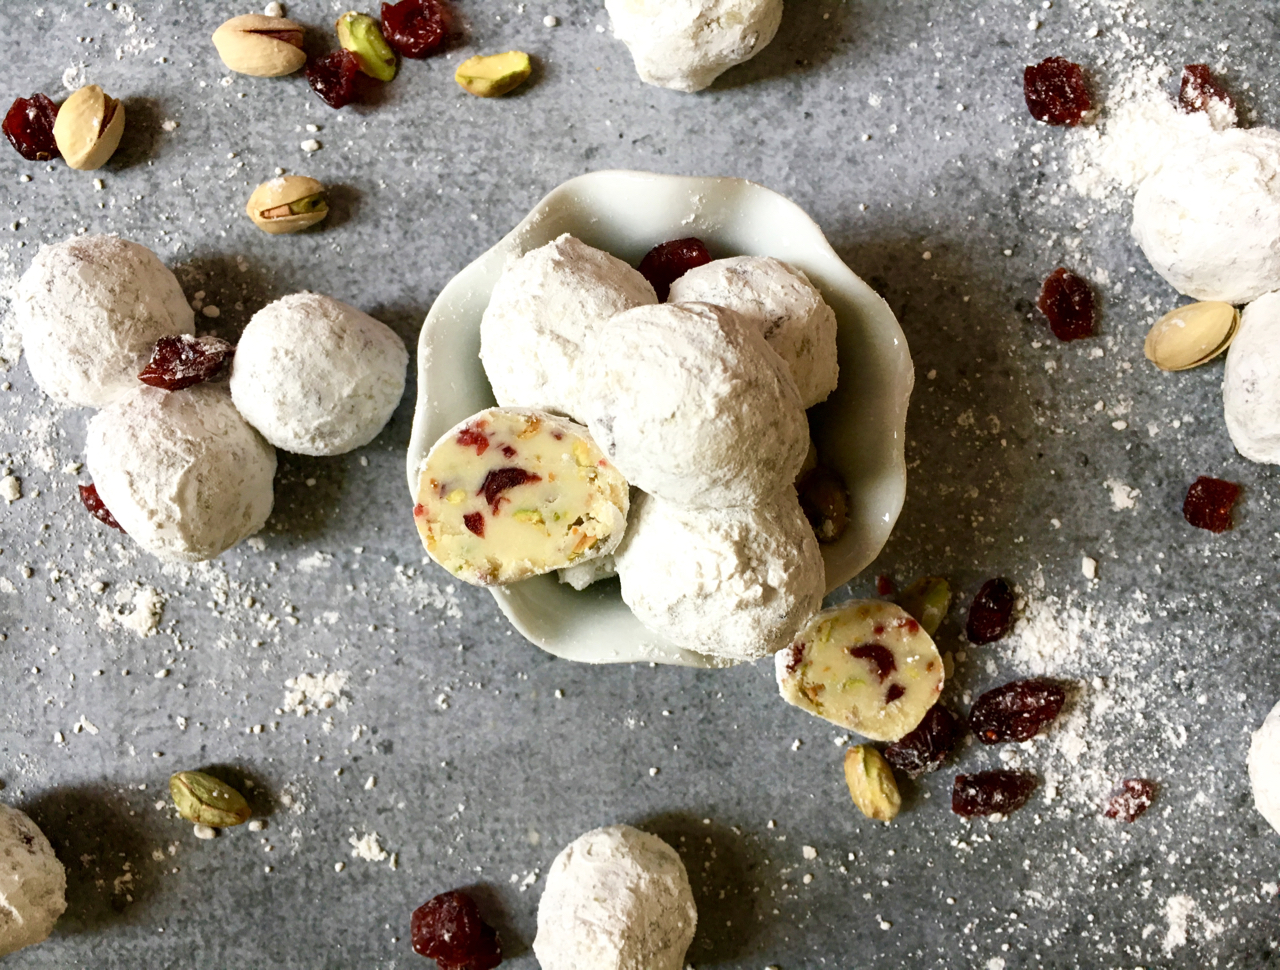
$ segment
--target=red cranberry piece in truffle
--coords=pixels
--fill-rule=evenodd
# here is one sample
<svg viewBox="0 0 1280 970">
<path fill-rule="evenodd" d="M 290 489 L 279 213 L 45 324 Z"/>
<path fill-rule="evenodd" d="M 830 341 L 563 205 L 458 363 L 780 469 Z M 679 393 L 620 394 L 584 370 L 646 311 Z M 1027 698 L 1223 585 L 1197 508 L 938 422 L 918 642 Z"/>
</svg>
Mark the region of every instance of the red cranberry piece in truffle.
<svg viewBox="0 0 1280 970">
<path fill-rule="evenodd" d="M 1053 125 L 1076 126 L 1091 106 L 1091 99 L 1081 66 L 1060 57 L 1052 57 L 1024 69 L 1024 93 L 1029 112 L 1038 120 Z"/>
<path fill-rule="evenodd" d="M 79 492 L 82 503 L 92 516 L 101 522 L 123 533 L 125 531 L 107 508 L 100 497 L 95 485 L 79 485 Z"/>
<path fill-rule="evenodd" d="M 234 347 L 228 342 L 215 337 L 198 338 L 188 335 L 164 336 L 157 341 L 150 360 L 138 376 L 141 383 L 171 391 L 184 389 L 212 379 L 234 353 Z"/>
<path fill-rule="evenodd" d="M 1234 102 L 1228 93 L 1214 77 L 1208 65 L 1204 64 L 1185 65 L 1182 73 L 1179 94 L 1179 106 L 1185 112 L 1208 111 L 1211 102 L 1216 101 L 1228 108 L 1234 108 Z"/>
<path fill-rule="evenodd" d="M 411 937 L 413 950 L 423 956 L 435 960 L 441 970 L 492 970 L 501 963 L 502 953 L 496 931 L 485 923 L 474 900 L 462 891 L 451 891 L 436 896 L 413 912 L 411 920 Z"/>
</svg>

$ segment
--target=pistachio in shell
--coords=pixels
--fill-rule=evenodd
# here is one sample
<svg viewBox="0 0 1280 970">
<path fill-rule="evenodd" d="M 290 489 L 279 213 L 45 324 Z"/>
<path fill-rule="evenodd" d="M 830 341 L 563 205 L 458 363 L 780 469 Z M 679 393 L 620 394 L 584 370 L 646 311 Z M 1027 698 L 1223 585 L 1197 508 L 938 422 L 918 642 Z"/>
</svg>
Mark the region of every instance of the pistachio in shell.
<svg viewBox="0 0 1280 970">
<path fill-rule="evenodd" d="M 258 77 L 275 77 L 294 73 L 305 65 L 307 57 L 303 47 L 303 26 L 285 18 L 258 14 L 247 14 L 232 18 L 221 25 L 212 36 L 213 43 L 226 67 L 235 72 Z"/>
<path fill-rule="evenodd" d="M 1166 314 L 1158 320 L 1146 337 L 1144 349 L 1145 356 L 1163 370 L 1176 371 L 1191 369 L 1212 360 L 1227 349 L 1239 328 L 1240 314 L 1234 306 L 1224 302 L 1208 301 L 1184 305 Z"/>
<path fill-rule="evenodd" d="M 55 143 L 67 166 L 79 170 L 94 170 L 106 163 L 118 148 L 124 130 L 125 113 L 123 104 L 105 93 L 99 85 L 85 85 L 72 94 L 59 108 L 53 131 Z"/>
<path fill-rule="evenodd" d="M 325 186 L 317 180 L 306 176 L 290 175 L 272 179 L 259 185 L 251 195 L 246 205 L 246 213 L 259 228 L 270 234 L 287 234 L 305 229 L 323 220 L 328 215 L 328 207 L 324 194 Z"/>
<path fill-rule="evenodd" d="M 182 771 L 173 775 L 169 781 L 170 792 L 179 813 L 182 817 L 198 825 L 204 825 L 214 828 L 232 827 L 243 823 L 249 819 L 252 813 L 248 804 L 242 795 L 228 784 L 203 772 L 193 771 Z"/>
</svg>

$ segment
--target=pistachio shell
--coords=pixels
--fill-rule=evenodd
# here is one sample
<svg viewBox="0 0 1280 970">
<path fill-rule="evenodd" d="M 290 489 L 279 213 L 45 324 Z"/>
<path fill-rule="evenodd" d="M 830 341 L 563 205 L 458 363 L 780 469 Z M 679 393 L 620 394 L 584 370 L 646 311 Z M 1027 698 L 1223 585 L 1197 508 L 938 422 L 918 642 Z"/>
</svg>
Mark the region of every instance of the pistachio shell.
<svg viewBox="0 0 1280 970">
<path fill-rule="evenodd" d="M 455 72 L 455 80 L 466 91 L 480 97 L 497 97 L 508 93 L 526 80 L 532 72 L 530 58 L 525 52 L 509 51 L 504 53 L 486 56 L 474 56 L 462 62 Z"/>
<path fill-rule="evenodd" d="M 243 796 L 229 785 L 203 772 L 183 771 L 173 775 L 169 781 L 170 792 L 179 813 L 182 817 L 199 825 L 205 825 L 215 828 L 231 827 L 247 821 L 251 815 L 251 810 Z"/>
<path fill-rule="evenodd" d="M 54 126 L 54 138 L 60 153 L 68 166 L 78 170 L 94 170 L 106 163 L 118 147 L 124 128 L 125 113 L 123 104 L 107 95 L 96 85 L 87 85 L 74 92 L 60 108 Z"/>
<path fill-rule="evenodd" d="M 290 175 L 272 179 L 259 185 L 251 195 L 246 205 L 246 213 L 257 226 L 269 234 L 284 234 L 300 231 L 323 220 L 328 214 L 327 205 L 321 203 L 320 207 L 307 212 L 278 215 L 267 215 L 270 211 L 322 194 L 326 187 L 317 180 L 304 176 Z"/>
<path fill-rule="evenodd" d="M 301 69 L 306 64 L 306 54 L 301 48 L 303 29 L 301 25 L 282 17 L 273 17 L 260 14 L 247 14 L 227 20 L 213 33 L 212 40 L 225 66 L 235 72 L 258 77 L 273 77 L 286 75 Z M 296 38 L 296 45 L 283 37 Z"/>
<path fill-rule="evenodd" d="M 1238 330 L 1240 317 L 1238 310 L 1230 304 L 1221 302 L 1197 302 L 1180 307 L 1161 317 L 1148 333 L 1144 346 L 1144 354 L 1157 366 L 1166 371 L 1181 371 L 1204 364 L 1226 350 Z"/>
</svg>

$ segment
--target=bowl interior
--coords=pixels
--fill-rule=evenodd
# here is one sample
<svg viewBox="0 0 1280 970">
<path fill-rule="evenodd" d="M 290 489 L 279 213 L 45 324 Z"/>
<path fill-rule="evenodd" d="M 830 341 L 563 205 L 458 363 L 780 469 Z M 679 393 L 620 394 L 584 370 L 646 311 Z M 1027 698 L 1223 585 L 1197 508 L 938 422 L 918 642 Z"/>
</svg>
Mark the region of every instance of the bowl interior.
<svg viewBox="0 0 1280 970">
<path fill-rule="evenodd" d="M 420 337 L 418 397 L 407 463 L 409 489 L 414 496 L 422 461 L 436 440 L 463 419 L 495 403 L 479 357 L 479 325 L 491 292 L 508 259 L 542 245 L 567 232 L 634 265 L 654 244 L 686 236 L 701 237 L 716 258 L 734 255 L 770 255 L 803 269 L 835 311 L 838 323 L 839 386 L 829 399 L 809 411 L 811 432 L 824 462 L 844 475 L 851 497 L 850 527 L 840 542 L 823 547 L 828 592 L 848 582 L 879 554 L 898 516 L 905 496 L 905 422 L 914 374 L 905 338 L 889 306 L 841 261 L 814 222 L 794 203 L 764 187 L 741 179 L 685 177 L 607 170 L 578 177 L 555 189 L 505 238 L 461 272 L 445 287 L 430 311 Z M 717 666 L 716 660 L 682 649 L 645 629 L 621 600 L 616 580 L 597 584 L 579 593 L 550 575 L 491 590 L 501 609 L 523 636 L 558 657 L 594 663 L 647 661 L 702 666 Z"/>
</svg>

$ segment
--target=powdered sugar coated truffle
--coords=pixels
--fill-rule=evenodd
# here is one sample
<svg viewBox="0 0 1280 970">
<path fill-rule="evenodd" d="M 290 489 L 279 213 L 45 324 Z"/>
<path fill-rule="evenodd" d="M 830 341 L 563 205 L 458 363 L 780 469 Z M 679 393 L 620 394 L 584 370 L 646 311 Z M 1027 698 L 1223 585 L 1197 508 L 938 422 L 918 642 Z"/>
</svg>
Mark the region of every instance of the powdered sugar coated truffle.
<svg viewBox="0 0 1280 970">
<path fill-rule="evenodd" d="M 1237 450 L 1248 459 L 1258 462 L 1280 464 L 1280 291 L 1262 296 L 1246 307 L 1241 316 L 1240 327 L 1228 351 L 1223 381 L 1223 397 L 1226 426 Z"/>
<path fill-rule="evenodd" d="M 705 302 L 732 309 L 759 329 L 770 345 L 787 364 L 806 409 L 824 400 L 837 386 L 838 374 L 835 313 L 802 271 L 771 257 L 741 256 L 712 262 L 693 269 L 672 284 L 668 303 Z"/>
<path fill-rule="evenodd" d="M 1253 734 L 1247 758 L 1247 767 L 1256 808 L 1276 831 L 1280 832 L 1280 704 L 1276 704 L 1270 712 L 1259 729 Z"/>
<path fill-rule="evenodd" d="M 14 312 L 29 367 L 40 388 L 56 402 L 101 408 L 137 387 L 137 375 L 149 359 L 155 343 L 162 336 L 194 333 L 194 315 L 173 273 L 146 247 L 110 235 L 78 236 L 61 243 L 42 247 L 16 286 L 13 297 Z"/>
<path fill-rule="evenodd" d="M 783 0 L 605 0 L 612 21 L 614 36 L 629 47 L 638 74 L 645 83 L 693 93 L 707 87 L 724 71 L 751 58 L 771 42 L 779 28 L 783 11 Z"/>
<path fill-rule="evenodd" d="M 626 309 L 658 302 L 652 286 L 630 265 L 567 234 L 527 253 L 507 266 L 493 291 L 481 324 L 481 357 L 498 405 L 541 409 L 580 418 L 583 377 L 580 354 L 589 334 Z"/>
<path fill-rule="evenodd" d="M 819 547 L 793 489 L 787 487 L 768 503 L 753 508 L 691 509 L 644 495 L 633 504 L 626 538 L 615 558 L 624 600 L 645 626 L 684 648 L 734 662 L 753 661 L 781 650 L 820 607 L 825 591 L 825 570 Z"/>
<path fill-rule="evenodd" d="M 403 395 L 408 358 L 402 339 L 386 325 L 359 310 L 327 296 L 306 292 L 283 297 L 255 313 L 238 342 L 230 380 L 231 394 L 239 411 L 273 445 L 291 453 L 315 456 L 338 455 L 370 443 L 385 426 Z"/>
<path fill-rule="evenodd" d="M 537 934 L 532 947 L 542 970 L 682 970 L 696 928 L 697 912 L 684 864 L 674 849 L 659 838 L 624 824 L 590 831 L 567 846 L 552 863 L 538 908 Z"/>
<path fill-rule="evenodd" d="M 144 386 L 94 416 L 88 430 L 87 465 L 101 500 L 126 532 L 151 553 L 166 561 L 210 560 L 262 528 L 272 508 L 275 451 L 236 410 L 225 384 L 208 383 L 175 392 Z"/>
<path fill-rule="evenodd" d="M 582 364 L 586 379 L 586 420 L 593 437 L 633 485 L 669 501 L 694 507 L 754 505 L 792 484 L 808 450 L 807 422 L 799 394 L 785 364 L 756 329 L 730 310 L 701 303 L 644 306 L 619 315 L 589 340 Z"/>
<path fill-rule="evenodd" d="M 1133 233 L 1153 268 L 1179 291 L 1197 299 L 1243 304 L 1280 287 L 1280 174 L 1280 132 L 1265 128 L 1226 130 L 1183 145 L 1165 157 L 1158 171 L 1141 183 L 1134 201 Z"/>
<path fill-rule="evenodd" d="M 66 908 L 65 896 L 66 880 L 65 870 L 44 834 L 26 814 L 8 806 L 0 805 L 0 957 L 45 940 Z"/>
</svg>

